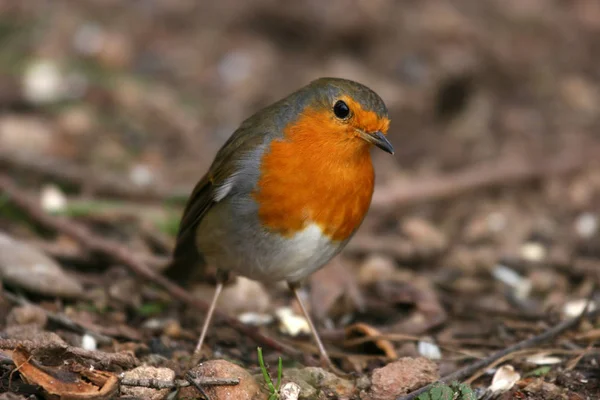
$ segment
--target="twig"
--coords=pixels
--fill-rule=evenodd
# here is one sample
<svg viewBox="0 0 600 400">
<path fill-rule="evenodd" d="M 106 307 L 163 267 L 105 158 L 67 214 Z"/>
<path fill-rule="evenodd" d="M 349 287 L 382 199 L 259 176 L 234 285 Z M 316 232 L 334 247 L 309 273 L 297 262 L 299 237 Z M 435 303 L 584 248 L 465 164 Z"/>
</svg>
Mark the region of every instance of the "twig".
<svg viewBox="0 0 600 400">
<path fill-rule="evenodd" d="M 195 376 L 189 371 L 185 374 L 185 376 L 186 380 L 193 386 L 197 389 L 196 390 L 204 396 L 205 400 L 211 400 L 209 395 L 205 392 L 200 383 L 197 381 Z"/>
<path fill-rule="evenodd" d="M 132 368 L 138 363 L 134 356 L 128 353 L 110 353 L 99 351 L 88 350 L 78 347 L 68 345 L 59 341 L 47 340 L 42 339 L 38 341 L 30 340 L 6 339 L 0 339 L 0 349 L 15 349 L 20 346 L 30 353 L 36 352 L 51 353 L 68 353 L 75 357 L 91 360 L 95 361 L 105 366 L 116 365 L 126 369 Z"/>
<path fill-rule="evenodd" d="M 137 379 L 133 378 L 122 378 L 119 383 L 124 386 L 130 386 L 143 387 L 157 389 L 166 389 L 187 387 L 191 385 L 190 381 L 179 379 L 172 381 L 166 381 L 155 379 L 145 379 L 141 378 Z M 203 386 L 234 386 L 239 384 L 239 379 L 235 378 L 223 378 L 201 377 L 193 378 L 194 381 Z"/>
<path fill-rule="evenodd" d="M 559 154 L 553 155 L 537 162 L 526 157 L 505 159 L 495 162 L 490 162 L 470 167 L 468 169 L 447 175 L 423 179 L 391 181 L 384 186 L 378 187 L 374 194 L 371 205 L 375 211 L 388 212 L 397 208 L 416 204 L 426 201 L 439 200 L 453 197 L 476 190 L 518 183 L 550 176 L 561 175 L 581 169 L 589 165 L 590 155 L 598 154 L 598 145 L 591 145 L 584 148 L 563 151 Z"/>
<path fill-rule="evenodd" d="M 71 237 L 89 251 L 102 254 L 127 267 L 136 274 L 164 288 L 171 296 L 188 305 L 204 312 L 208 310 L 209 305 L 205 302 L 192 296 L 188 292 L 165 277 L 152 270 L 137 256 L 130 251 L 127 247 L 120 244 L 96 235 L 91 232 L 84 226 L 66 218 L 47 214 L 33 201 L 27 195 L 17 188 L 7 176 L 0 174 L 0 192 L 4 192 L 13 203 L 25 212 L 38 223 L 46 227 Z M 291 356 L 299 356 L 301 352 L 283 343 L 262 334 L 255 328 L 247 326 L 238 320 L 216 310 L 214 316 L 241 333 L 253 339 L 258 343 Z"/>
<path fill-rule="evenodd" d="M 438 382 L 435 382 L 412 392 L 405 396 L 397 398 L 397 400 L 412 400 L 421 394 L 428 391 L 435 385 L 439 383 L 449 383 L 455 381 L 460 381 L 493 363 L 498 360 L 514 352 L 529 348 L 543 343 L 575 327 L 583 318 L 593 318 L 600 315 L 598 309 L 587 313 L 587 308 L 580 315 L 574 318 L 566 320 L 552 327 L 540 334 L 531 338 L 522 341 L 490 355 L 484 359 L 467 366 L 441 378 Z"/>
<path fill-rule="evenodd" d="M 577 365 L 583 358 L 585 356 L 592 350 L 595 344 L 595 341 L 591 341 L 589 345 L 574 358 L 567 363 L 566 370 L 569 371 L 573 370 Z"/>
</svg>

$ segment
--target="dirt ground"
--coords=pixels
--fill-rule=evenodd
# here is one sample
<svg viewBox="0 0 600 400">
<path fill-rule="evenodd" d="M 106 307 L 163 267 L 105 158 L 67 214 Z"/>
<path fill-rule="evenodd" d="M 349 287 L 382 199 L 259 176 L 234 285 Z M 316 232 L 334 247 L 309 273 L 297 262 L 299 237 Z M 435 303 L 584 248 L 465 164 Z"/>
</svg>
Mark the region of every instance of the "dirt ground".
<svg viewBox="0 0 600 400">
<path fill-rule="evenodd" d="M 61 393 L 48 376 L 58 377 L 76 395 L 106 387 L 96 398 L 165 398 L 168 389 L 126 389 L 118 373 L 147 365 L 140 377 L 164 380 L 182 379 L 203 319 L 202 307 L 212 294 L 211 278 L 186 283 L 186 293 L 164 284 L 158 273 L 168 260 L 185 200 L 219 148 L 245 117 L 320 76 L 336 76 L 357 80 L 378 92 L 387 104 L 392 121 L 389 136 L 397 154 L 373 153 L 377 179 L 371 210 L 358 233 L 339 257 L 309 279 L 304 292 L 337 366 L 353 376 L 341 379 L 303 367 L 314 364 L 318 351 L 307 334 L 298 306 L 283 285 L 264 286 L 241 278 L 226 288 L 218 308 L 231 317 L 218 318 L 207 339 L 205 359 L 225 359 L 228 367 L 210 364 L 201 372 L 207 377 L 232 378 L 247 374 L 242 396 L 210 388 L 209 398 L 268 398 L 257 360 L 259 345 L 274 376 L 279 355 L 283 358 L 283 378 L 301 385 L 300 398 L 350 398 L 393 399 L 503 350 L 508 352 L 456 379 L 470 384 L 481 399 L 600 399 L 600 320 L 595 312 L 600 278 L 600 68 L 600 2 L 593 0 L 420 0 L 245 1 L 143 0 L 0 1 L 0 280 L 0 399 L 46 399 Z M 545 338 L 544 334 L 584 312 L 588 300 L 591 314 Z M 508 373 L 508 385 L 492 393 L 499 373 Z M 533 338 L 525 348 L 511 349 L 514 344 Z M 260 326 L 244 329 L 238 319 Z M 201 396 L 189 386 L 187 396 Z"/>
</svg>

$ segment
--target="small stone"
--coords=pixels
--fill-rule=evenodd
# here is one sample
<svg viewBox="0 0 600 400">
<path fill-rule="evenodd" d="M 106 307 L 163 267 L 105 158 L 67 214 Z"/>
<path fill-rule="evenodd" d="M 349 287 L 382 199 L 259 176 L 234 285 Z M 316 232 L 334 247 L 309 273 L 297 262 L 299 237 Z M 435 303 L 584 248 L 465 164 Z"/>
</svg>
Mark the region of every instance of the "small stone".
<svg viewBox="0 0 600 400">
<path fill-rule="evenodd" d="M 361 265 L 358 275 L 358 282 L 362 285 L 369 285 L 374 283 L 392 278 L 396 270 L 396 265 L 394 260 L 390 256 L 376 255 L 376 254 L 368 257 Z"/>
<path fill-rule="evenodd" d="M 23 85 L 24 97 L 29 101 L 37 104 L 54 102 L 64 98 L 65 86 L 64 77 L 57 63 L 51 60 L 36 60 L 27 66 L 24 73 L 22 85 Z"/>
<path fill-rule="evenodd" d="M 81 347 L 86 350 L 94 351 L 97 350 L 97 342 L 95 338 L 92 335 L 88 334 L 84 334 L 82 338 Z"/>
<path fill-rule="evenodd" d="M 371 400 L 389 400 L 408 393 L 418 388 L 433 382 L 439 379 L 438 367 L 435 363 L 425 358 L 402 358 L 383 367 L 375 369 L 372 374 L 371 387 L 367 398 Z"/>
<path fill-rule="evenodd" d="M 55 213 L 63 211 L 67 205 L 67 199 L 65 195 L 59 187 L 53 184 L 49 184 L 44 186 L 41 190 L 40 196 L 40 200 L 42 209 L 49 213 Z"/>
<path fill-rule="evenodd" d="M 268 310 L 271 304 L 270 296 L 262 285 L 258 282 L 239 276 L 236 280 L 234 284 L 225 287 L 218 303 L 218 307 L 222 310 L 233 315 L 239 315 L 246 312 L 264 312 Z"/>
<path fill-rule="evenodd" d="M 290 382 L 294 383 L 296 385 L 300 388 L 298 399 L 301 400 L 310 400 L 318 398 L 318 389 L 306 381 L 296 372 L 300 370 L 294 368 L 288 369 L 290 370 L 285 370 L 282 383 L 282 386 Z M 262 382 L 264 378 L 262 374 L 258 374 L 254 376 L 257 381 Z"/>
<path fill-rule="evenodd" d="M 424 219 L 412 217 L 405 220 L 401 227 L 402 233 L 408 237 L 418 250 L 419 254 L 424 257 L 432 257 L 444 251 L 449 243 L 445 235 L 431 223 Z"/>
<path fill-rule="evenodd" d="M 15 240 L 0 232 L 0 277 L 8 284 L 19 287 L 31 292 L 49 296 L 75 298 L 83 296 L 83 288 L 77 280 L 65 273 L 60 265 L 43 253 L 28 244 Z"/>
<path fill-rule="evenodd" d="M 53 332 L 41 331 L 39 327 L 34 325 L 23 325 L 19 326 L 15 326 L 9 327 L 3 331 L 3 337 L 9 339 L 13 339 L 36 342 L 41 348 L 49 344 L 58 345 L 67 345 L 67 343 L 59 336 Z"/>
<path fill-rule="evenodd" d="M 154 379 L 162 381 L 171 382 L 175 380 L 175 372 L 168 368 L 158 368 L 147 366 L 140 366 L 122 374 L 123 379 Z M 121 395 L 151 400 L 163 400 L 169 395 L 170 389 L 158 389 L 121 385 Z"/>
<path fill-rule="evenodd" d="M 7 326 L 11 326 L 32 325 L 42 328 L 46 325 L 48 319 L 46 314 L 41 308 L 31 305 L 25 305 L 23 306 L 14 307 L 7 316 L 6 321 Z"/>
<path fill-rule="evenodd" d="M 542 244 L 538 242 L 529 242 L 524 244 L 521 248 L 521 256 L 526 260 L 530 262 L 541 262 L 546 258 L 547 252 L 546 248 Z"/>
<path fill-rule="evenodd" d="M 61 130 L 69 135 L 76 136 L 84 136 L 91 133 L 94 128 L 94 116 L 90 110 L 84 106 L 75 106 L 67 109 L 58 116 L 57 123 Z"/>
<path fill-rule="evenodd" d="M 442 357 L 441 351 L 438 345 L 430 341 L 422 340 L 418 342 L 417 348 L 420 355 L 429 359 L 434 360 L 440 360 Z"/>
<path fill-rule="evenodd" d="M 576 219 L 575 224 L 575 229 L 578 235 L 583 239 L 589 239 L 593 237 L 598 231 L 598 219 L 596 215 L 592 213 L 583 213 Z"/>
<path fill-rule="evenodd" d="M 369 377 L 366 375 L 360 375 L 356 381 L 356 385 L 357 389 L 362 390 L 368 389 L 370 387 L 371 383 Z"/>
<path fill-rule="evenodd" d="M 324 392 L 334 394 L 334 398 L 349 398 L 355 390 L 355 385 L 351 382 L 321 368 L 315 367 L 308 367 L 299 369 L 293 368 L 285 371 L 285 380 L 291 381 L 299 385 L 301 389 L 299 399 L 316 399 L 319 392 Z"/>
<path fill-rule="evenodd" d="M 293 382 L 287 382 L 280 387 L 279 394 L 279 400 L 298 400 L 300 393 L 301 389 L 299 385 Z"/>
<path fill-rule="evenodd" d="M 148 186 L 153 183 L 154 179 L 154 173 L 151 168 L 147 165 L 143 164 L 136 164 L 130 169 L 129 176 L 130 179 L 136 186 L 141 187 Z"/>
<path fill-rule="evenodd" d="M 268 396 L 261 392 L 261 388 L 249 372 L 237 365 L 224 360 L 211 360 L 200 364 L 191 370 L 192 375 L 200 377 L 223 378 L 236 378 L 240 380 L 240 384 L 233 386 L 211 386 L 203 388 L 207 395 L 213 400 L 262 400 Z M 178 394 L 178 399 L 197 399 L 200 395 L 194 387 L 183 387 Z"/>
<path fill-rule="evenodd" d="M 0 148 L 5 151 L 18 154 L 33 155 L 45 154 L 51 149 L 55 140 L 53 126 L 43 119 L 29 116 L 6 115 L 0 118 Z"/>
</svg>

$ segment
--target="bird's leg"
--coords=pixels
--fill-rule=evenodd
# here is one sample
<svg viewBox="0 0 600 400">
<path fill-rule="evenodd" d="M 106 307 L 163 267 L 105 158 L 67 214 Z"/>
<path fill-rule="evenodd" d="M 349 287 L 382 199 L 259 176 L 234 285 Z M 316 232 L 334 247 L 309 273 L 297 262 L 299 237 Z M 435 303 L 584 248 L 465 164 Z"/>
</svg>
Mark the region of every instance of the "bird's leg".
<svg viewBox="0 0 600 400">
<path fill-rule="evenodd" d="M 195 348 L 192 358 L 192 366 L 194 366 L 199 362 L 201 349 L 209 327 L 215 310 L 218 299 L 221 293 L 224 286 L 224 282 L 228 279 L 228 273 L 219 270 L 217 273 L 217 283 L 214 294 L 204 321 L 199 339 Z"/>
<path fill-rule="evenodd" d="M 299 285 L 294 283 L 288 283 L 289 288 L 294 294 L 307 321 L 311 330 L 311 332 L 319 350 L 322 362 L 326 363 L 327 366 L 335 369 L 335 367 L 331 361 L 316 329 L 300 295 L 299 290 Z"/>
</svg>

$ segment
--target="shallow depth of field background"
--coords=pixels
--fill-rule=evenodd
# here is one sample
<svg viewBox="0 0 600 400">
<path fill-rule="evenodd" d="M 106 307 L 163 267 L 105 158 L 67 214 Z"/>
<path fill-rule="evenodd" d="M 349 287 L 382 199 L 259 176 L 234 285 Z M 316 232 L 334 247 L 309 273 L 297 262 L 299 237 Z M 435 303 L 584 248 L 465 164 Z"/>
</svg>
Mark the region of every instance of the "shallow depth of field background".
<svg viewBox="0 0 600 400">
<path fill-rule="evenodd" d="M 217 149 L 245 117 L 318 77 L 337 76 L 358 80 L 375 89 L 387 102 L 393 123 L 390 135 L 398 152 L 394 160 L 377 153 L 380 179 L 399 173 L 424 174 L 450 170 L 516 153 L 540 158 L 590 138 L 598 128 L 598 34 L 600 30 L 600 5 L 593 1 L 549 1 L 537 0 L 487 1 L 317 1 L 280 3 L 275 1 L 106 1 L 42 1 L 2 2 L 0 19 L 2 103 L 1 150 L 54 156 L 120 174 L 127 180 L 134 168 L 147 172 L 147 178 L 160 185 L 190 185 L 205 171 Z M 24 129 L 21 135 L 8 133 L 14 124 Z M 40 70 L 39 62 L 51 63 Z"/>
</svg>

